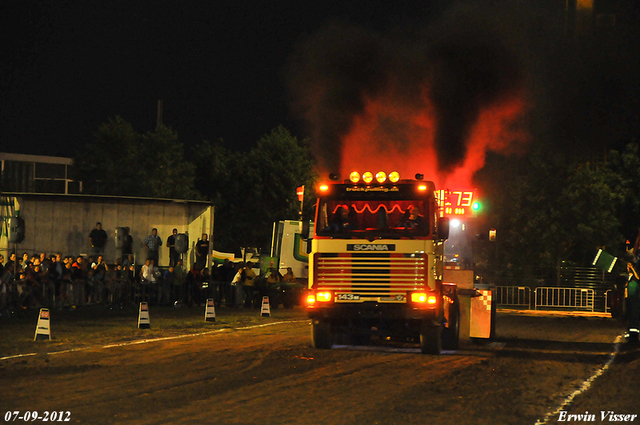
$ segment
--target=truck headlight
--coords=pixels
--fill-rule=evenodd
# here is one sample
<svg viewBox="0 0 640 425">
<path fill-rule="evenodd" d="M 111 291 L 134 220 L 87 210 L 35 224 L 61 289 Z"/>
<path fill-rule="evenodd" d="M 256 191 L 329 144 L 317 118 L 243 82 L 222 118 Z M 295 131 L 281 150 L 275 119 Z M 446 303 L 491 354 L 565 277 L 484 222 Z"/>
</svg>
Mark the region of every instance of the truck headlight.
<svg viewBox="0 0 640 425">
<path fill-rule="evenodd" d="M 332 300 L 332 296 L 331 292 L 327 292 L 318 292 L 316 295 L 316 300 L 319 302 L 328 302 Z"/>
<path fill-rule="evenodd" d="M 435 305 L 437 303 L 437 299 L 435 295 L 431 295 L 426 293 L 427 292 L 412 292 L 411 295 L 411 302 L 419 304 Z"/>
</svg>

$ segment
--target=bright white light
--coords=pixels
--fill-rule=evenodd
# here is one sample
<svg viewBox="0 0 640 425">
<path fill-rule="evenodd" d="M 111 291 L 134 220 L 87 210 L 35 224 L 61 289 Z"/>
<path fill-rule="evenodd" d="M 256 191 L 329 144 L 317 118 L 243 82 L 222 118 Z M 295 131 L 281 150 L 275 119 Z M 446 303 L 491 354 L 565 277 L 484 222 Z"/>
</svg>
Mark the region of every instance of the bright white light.
<svg viewBox="0 0 640 425">
<path fill-rule="evenodd" d="M 456 228 L 458 228 L 460 225 L 460 221 L 456 219 L 452 219 L 450 223 L 451 227 Z"/>
</svg>

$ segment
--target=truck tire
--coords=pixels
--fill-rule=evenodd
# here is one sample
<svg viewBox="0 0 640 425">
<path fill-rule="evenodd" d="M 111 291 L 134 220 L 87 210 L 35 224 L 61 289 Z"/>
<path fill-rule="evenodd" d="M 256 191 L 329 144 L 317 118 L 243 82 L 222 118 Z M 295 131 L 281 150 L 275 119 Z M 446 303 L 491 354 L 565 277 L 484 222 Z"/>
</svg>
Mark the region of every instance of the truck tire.
<svg viewBox="0 0 640 425">
<path fill-rule="evenodd" d="M 333 334 L 330 322 L 322 320 L 312 320 L 311 333 L 312 346 L 317 349 L 331 349 L 333 345 Z"/>
<path fill-rule="evenodd" d="M 459 346 L 459 304 L 456 302 L 453 306 L 453 311 L 450 318 L 450 322 L 448 327 L 442 329 L 442 347 L 446 350 L 457 350 Z"/>
<path fill-rule="evenodd" d="M 423 354 L 427 354 L 440 355 L 442 348 L 442 324 L 434 325 L 432 321 L 428 320 L 421 323 L 419 339 L 421 352 Z"/>
</svg>

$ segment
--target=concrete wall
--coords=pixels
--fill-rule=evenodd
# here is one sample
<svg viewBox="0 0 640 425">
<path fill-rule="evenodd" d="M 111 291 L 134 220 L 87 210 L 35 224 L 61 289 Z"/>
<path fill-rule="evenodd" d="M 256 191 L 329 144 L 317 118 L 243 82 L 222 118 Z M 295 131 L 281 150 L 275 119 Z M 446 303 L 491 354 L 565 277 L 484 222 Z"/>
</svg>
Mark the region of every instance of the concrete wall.
<svg viewBox="0 0 640 425">
<path fill-rule="evenodd" d="M 108 236 L 105 252 L 106 262 L 114 262 L 116 257 L 115 238 L 115 227 L 129 227 L 133 238 L 133 247 L 138 265 L 147 255 L 141 243 L 154 227 L 158 229 L 158 235 L 162 238 L 163 246 L 159 252 L 161 267 L 169 264 L 169 250 L 165 247 L 167 238 L 171 235 L 173 228 L 177 228 L 179 233 L 189 233 L 190 251 L 185 255 L 186 263 L 190 265 L 194 258 L 192 248 L 204 232 L 212 238 L 213 222 L 213 206 L 203 202 L 160 200 L 138 198 L 21 194 L 13 196 L 4 196 L 2 204 L 2 216 L 18 215 L 25 220 L 25 240 L 17 246 L 18 255 L 26 251 L 30 254 L 44 252 L 51 254 L 59 252 L 65 255 L 90 255 L 91 251 L 88 237 L 97 222 L 101 223 Z M 0 251 L 8 260 L 8 253 L 14 250 L 13 244 L 9 244 L 5 225 L 0 238 Z"/>
</svg>

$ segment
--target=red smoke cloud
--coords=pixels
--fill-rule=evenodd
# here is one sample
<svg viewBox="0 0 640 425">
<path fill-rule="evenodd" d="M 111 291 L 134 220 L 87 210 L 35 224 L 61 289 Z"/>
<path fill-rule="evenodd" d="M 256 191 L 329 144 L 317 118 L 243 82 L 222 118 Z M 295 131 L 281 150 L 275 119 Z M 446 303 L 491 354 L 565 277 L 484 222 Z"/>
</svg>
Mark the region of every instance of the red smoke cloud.
<svg viewBox="0 0 640 425">
<path fill-rule="evenodd" d="M 362 112 L 354 116 L 351 127 L 342 139 L 340 175 L 343 179 L 355 170 L 361 172 L 398 171 L 402 178 L 413 178 L 416 173 L 424 174 L 426 180 L 433 180 L 438 188 L 465 189 L 473 187 L 473 175 L 484 166 L 486 154 L 490 151 L 508 154 L 518 152 L 529 138 L 522 124 L 527 108 L 522 89 L 480 108 L 477 119 L 470 127 L 468 136 L 465 142 L 466 154 L 451 171 L 441 171 L 434 146 L 436 130 L 438 125 L 437 116 L 427 94 L 422 94 L 422 103 L 410 105 L 390 94 L 366 99 Z"/>
<path fill-rule="evenodd" d="M 527 107 L 522 89 L 511 96 L 486 107 L 481 108 L 477 121 L 472 127 L 467 142 L 467 153 L 461 165 L 454 169 L 451 173 L 441 176 L 447 188 L 471 188 L 473 175 L 484 166 L 486 153 L 490 151 L 505 154 L 522 153 L 525 144 L 529 141 L 529 133 L 525 130 L 523 122 Z"/>
<path fill-rule="evenodd" d="M 462 14 L 447 15 L 426 30 L 408 38 L 391 36 L 341 23 L 330 24 L 301 44 L 290 60 L 288 78 L 293 109 L 308 125 L 312 149 L 318 161 L 319 174 L 339 173 L 341 179 L 348 178 L 351 171 L 398 171 L 402 178 L 413 178 L 417 172 L 443 189 L 473 189 L 473 175 L 483 167 L 488 151 L 510 154 L 519 151 L 528 138 L 523 124 L 528 109 L 527 90 L 529 80 L 521 57 L 522 51 L 512 44 L 512 31 L 500 31 L 501 26 L 483 19 L 465 9 Z"/>
</svg>

